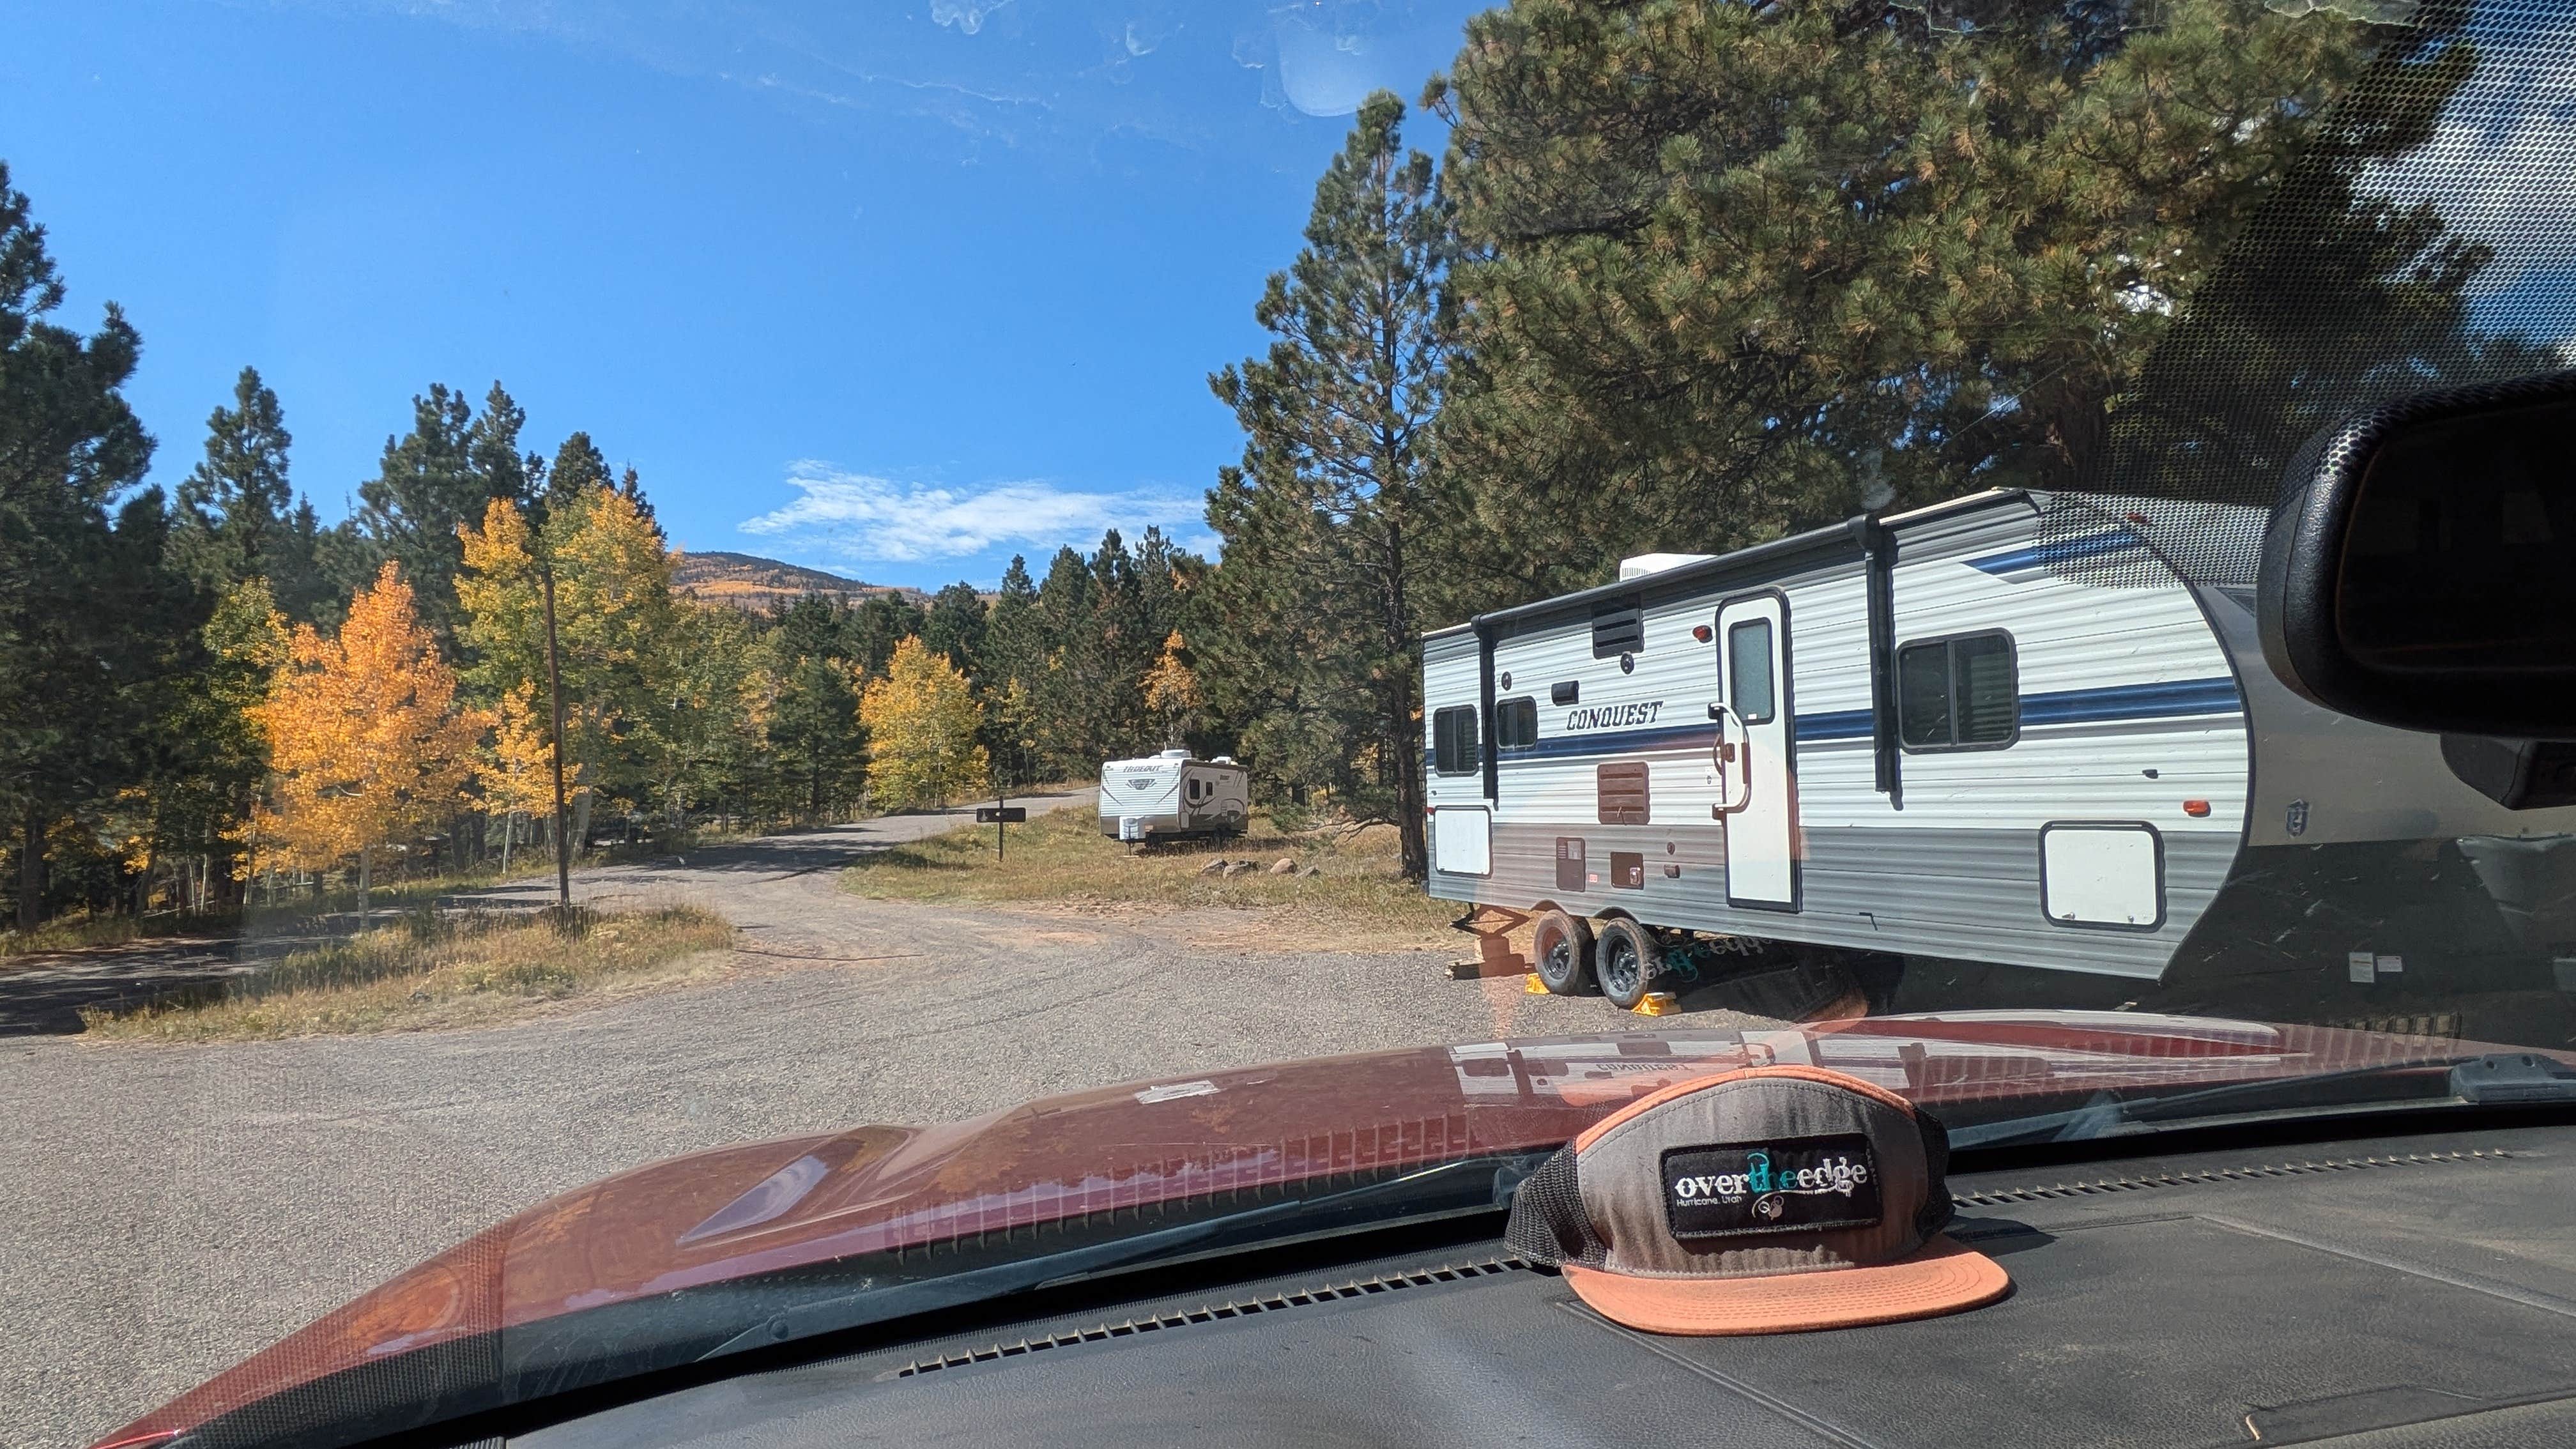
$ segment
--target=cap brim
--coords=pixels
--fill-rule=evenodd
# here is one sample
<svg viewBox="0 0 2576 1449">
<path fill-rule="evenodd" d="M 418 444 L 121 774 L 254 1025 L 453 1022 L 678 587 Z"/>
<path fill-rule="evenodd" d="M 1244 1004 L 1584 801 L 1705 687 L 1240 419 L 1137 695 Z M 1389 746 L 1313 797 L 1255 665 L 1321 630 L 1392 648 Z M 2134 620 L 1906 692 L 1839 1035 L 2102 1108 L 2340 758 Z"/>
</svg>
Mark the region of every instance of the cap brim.
<svg viewBox="0 0 2576 1449">
<path fill-rule="evenodd" d="M 1567 1264 L 1563 1274 L 1583 1301 L 1611 1320 L 1628 1327 L 1661 1334 L 1711 1336 L 1799 1332 L 1905 1320 L 1957 1312 L 1992 1302 L 2010 1290 L 2009 1276 L 1990 1258 L 1941 1235 L 1908 1258 L 1888 1264 L 1740 1278 L 1637 1277 Z"/>
</svg>

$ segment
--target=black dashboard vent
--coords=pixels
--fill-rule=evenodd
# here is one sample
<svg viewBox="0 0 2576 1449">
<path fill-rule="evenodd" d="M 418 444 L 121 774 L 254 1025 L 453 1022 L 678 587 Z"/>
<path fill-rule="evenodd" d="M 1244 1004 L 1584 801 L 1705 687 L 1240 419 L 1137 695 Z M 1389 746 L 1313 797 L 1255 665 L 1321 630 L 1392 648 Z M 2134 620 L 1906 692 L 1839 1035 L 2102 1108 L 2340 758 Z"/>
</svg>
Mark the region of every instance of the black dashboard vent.
<svg viewBox="0 0 2576 1449">
<path fill-rule="evenodd" d="M 1962 1207 L 1983 1207 L 2196 1184 L 2355 1171 L 2376 1168 L 2502 1162 L 2518 1155 L 2504 1151 L 2484 1149 L 2315 1160 L 2182 1172 L 1953 1195 L 1954 1203 Z"/>
<path fill-rule="evenodd" d="M 886 1379 L 900 1379 L 1079 1344 L 1179 1328 L 1423 1286 L 1462 1281 L 1527 1269 L 1527 1263 L 1515 1255 L 1351 1280 L 1251 1299 L 1235 1300 L 1092 1326 L 916 1360 L 881 1376 Z"/>
</svg>

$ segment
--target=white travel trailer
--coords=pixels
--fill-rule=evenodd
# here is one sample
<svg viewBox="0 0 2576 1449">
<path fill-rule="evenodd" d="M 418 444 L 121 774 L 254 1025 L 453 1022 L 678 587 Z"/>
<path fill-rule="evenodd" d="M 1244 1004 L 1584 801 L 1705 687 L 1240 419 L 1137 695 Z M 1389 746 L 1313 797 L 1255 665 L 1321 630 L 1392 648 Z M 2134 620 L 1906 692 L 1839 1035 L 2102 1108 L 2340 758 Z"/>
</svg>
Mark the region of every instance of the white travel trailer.
<svg viewBox="0 0 2576 1449">
<path fill-rule="evenodd" d="M 1618 583 L 1497 612 L 1425 636 L 1422 649 L 1433 896 L 1489 907 L 1469 930 L 1538 917 L 1531 962 L 1551 989 L 1637 1001 L 1661 971 L 1716 944 L 1795 943 L 1878 972 L 1877 1004 L 2100 1005 L 2254 1010 L 2272 997 L 2354 1021 L 2430 1019 L 2450 996 L 2511 990 L 2561 1011 L 2576 972 L 2576 809 L 2507 810 L 2454 775 L 2439 738 L 2367 725 L 2299 700 L 2263 665 L 2246 571 L 2262 510 L 2010 491 L 1795 536 L 1730 555 L 1636 559 Z"/>
<path fill-rule="evenodd" d="M 1222 837 L 1243 831 L 1249 814 L 1248 770 L 1228 756 L 1199 761 L 1180 748 L 1147 757 L 1106 762 L 1102 768 L 1098 802 L 1101 831 L 1105 836 L 1137 842 L 1185 837 Z"/>
</svg>

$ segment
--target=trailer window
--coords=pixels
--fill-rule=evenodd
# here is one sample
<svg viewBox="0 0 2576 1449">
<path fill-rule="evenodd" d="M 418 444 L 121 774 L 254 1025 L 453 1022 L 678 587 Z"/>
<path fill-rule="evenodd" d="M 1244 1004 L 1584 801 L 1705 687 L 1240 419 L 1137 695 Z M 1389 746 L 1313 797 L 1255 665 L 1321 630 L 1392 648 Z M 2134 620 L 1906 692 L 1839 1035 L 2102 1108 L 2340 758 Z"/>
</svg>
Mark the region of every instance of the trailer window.
<svg viewBox="0 0 2576 1449">
<path fill-rule="evenodd" d="M 1732 689 L 1731 703 L 1740 719 L 1747 725 L 1768 723 L 1775 715 L 1772 640 L 1772 628 L 1768 619 L 1755 619 L 1733 625 L 1728 632 L 1729 670 Z"/>
<path fill-rule="evenodd" d="M 1434 716 L 1434 766 L 1437 773 L 1445 775 L 1472 774 L 1479 767 L 1477 713 L 1473 706 L 1456 706 L 1437 710 Z"/>
<path fill-rule="evenodd" d="M 1534 697 L 1518 697 L 1500 701 L 1496 708 L 1494 731 L 1497 747 L 1504 749 L 1527 748 L 1536 745 L 1538 737 L 1538 714 Z"/>
<path fill-rule="evenodd" d="M 1897 653 L 1900 737 L 1905 748 L 1915 751 L 2006 747 L 2018 736 L 2017 664 L 2013 640 L 2008 633 L 1996 631 L 1906 644 Z"/>
</svg>

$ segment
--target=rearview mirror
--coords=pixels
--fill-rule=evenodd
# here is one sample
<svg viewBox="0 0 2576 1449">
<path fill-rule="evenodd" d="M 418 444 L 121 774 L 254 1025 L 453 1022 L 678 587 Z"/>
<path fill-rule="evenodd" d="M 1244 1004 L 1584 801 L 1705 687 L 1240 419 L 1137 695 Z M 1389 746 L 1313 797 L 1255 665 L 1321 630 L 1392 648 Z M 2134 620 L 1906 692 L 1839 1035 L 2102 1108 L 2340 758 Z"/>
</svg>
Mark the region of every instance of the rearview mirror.
<svg viewBox="0 0 2576 1449">
<path fill-rule="evenodd" d="M 2576 371 L 2415 396 L 2377 408 L 2322 434 L 2301 456 L 2269 521 L 2262 552 L 2257 611 L 2266 662 L 2286 685 L 2312 701 L 2350 716 L 2402 728 L 2529 741 L 2576 737 Z"/>
</svg>

